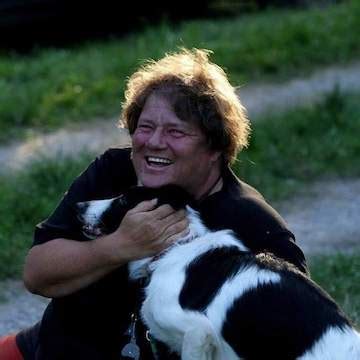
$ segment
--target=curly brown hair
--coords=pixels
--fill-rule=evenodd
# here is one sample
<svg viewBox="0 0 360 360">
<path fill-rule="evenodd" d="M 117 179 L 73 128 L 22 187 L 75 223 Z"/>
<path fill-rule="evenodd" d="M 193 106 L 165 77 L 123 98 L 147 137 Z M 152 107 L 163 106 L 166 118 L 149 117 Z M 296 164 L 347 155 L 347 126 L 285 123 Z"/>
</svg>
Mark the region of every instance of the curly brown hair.
<svg viewBox="0 0 360 360">
<path fill-rule="evenodd" d="M 166 54 L 163 58 L 157 61 L 150 60 L 145 64 L 128 79 L 125 95 L 125 100 L 122 105 L 121 123 L 129 129 L 130 134 L 134 134 L 140 114 L 149 95 L 155 91 L 167 97 L 171 103 L 177 116 L 184 121 L 195 121 L 206 136 L 210 148 L 222 152 L 225 162 L 232 163 L 240 150 L 248 145 L 250 126 L 246 111 L 235 92 L 234 88 L 229 82 L 226 74 L 222 68 L 209 61 L 210 50 L 196 49 L 189 50 L 184 48 L 176 53 Z"/>
</svg>

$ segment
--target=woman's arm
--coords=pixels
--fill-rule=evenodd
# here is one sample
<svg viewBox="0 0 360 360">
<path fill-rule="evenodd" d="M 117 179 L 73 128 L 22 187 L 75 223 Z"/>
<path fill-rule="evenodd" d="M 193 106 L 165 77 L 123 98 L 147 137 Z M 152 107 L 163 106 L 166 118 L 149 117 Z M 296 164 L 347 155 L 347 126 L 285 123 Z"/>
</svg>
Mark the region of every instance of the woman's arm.
<svg viewBox="0 0 360 360">
<path fill-rule="evenodd" d="M 29 291 L 48 297 L 58 297 L 68 295 L 93 283 L 117 268 L 133 260 L 151 256 L 161 251 L 187 231 L 188 223 L 184 210 L 175 212 L 169 205 L 164 205 L 154 209 L 156 202 L 155 200 L 143 202 L 128 212 L 115 232 L 91 241 L 82 242 L 74 240 L 59 238 L 35 246 L 30 250 L 26 259 L 24 271 L 24 282 Z"/>
</svg>

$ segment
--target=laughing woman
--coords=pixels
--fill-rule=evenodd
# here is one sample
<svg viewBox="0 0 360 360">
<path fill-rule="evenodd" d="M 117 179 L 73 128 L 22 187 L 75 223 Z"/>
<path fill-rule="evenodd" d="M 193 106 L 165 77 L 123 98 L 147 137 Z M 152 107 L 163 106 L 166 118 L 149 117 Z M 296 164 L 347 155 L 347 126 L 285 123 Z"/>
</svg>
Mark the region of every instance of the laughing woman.
<svg viewBox="0 0 360 360">
<path fill-rule="evenodd" d="M 85 237 L 75 211 L 76 202 L 115 197 L 136 184 L 154 188 L 169 184 L 180 185 L 197 199 L 197 208 L 208 226 L 214 229 L 232 229 L 253 252 L 268 251 L 293 264 L 303 272 L 307 272 L 304 255 L 295 243 L 295 238 L 278 213 L 267 203 L 259 192 L 235 176 L 230 168 L 238 152 L 248 144 L 249 124 L 245 111 L 222 69 L 210 61 L 208 50 L 184 50 L 170 54 L 157 61 L 148 62 L 132 75 L 127 84 L 121 120 L 129 130 L 132 140 L 132 148 L 110 149 L 96 159 L 73 183 L 55 210 L 47 219 L 36 226 L 33 245 L 27 256 L 24 273 L 25 284 L 31 292 L 52 298 L 40 323 L 13 336 L 13 343 L 25 359 L 49 360 L 62 359 L 112 360 L 123 358 L 138 358 L 136 354 L 121 355 L 125 345 L 132 342 L 140 348 L 140 359 L 175 359 L 162 344 L 156 343 L 156 352 L 145 336 L 146 329 L 139 319 L 133 331 L 126 331 L 133 322 L 131 315 L 141 302 L 141 284 L 129 283 L 127 263 L 157 254 L 187 232 L 188 223 L 184 211 L 175 211 L 168 205 L 156 206 L 156 199 L 143 202 L 129 211 L 113 233 L 91 240 Z"/>
</svg>

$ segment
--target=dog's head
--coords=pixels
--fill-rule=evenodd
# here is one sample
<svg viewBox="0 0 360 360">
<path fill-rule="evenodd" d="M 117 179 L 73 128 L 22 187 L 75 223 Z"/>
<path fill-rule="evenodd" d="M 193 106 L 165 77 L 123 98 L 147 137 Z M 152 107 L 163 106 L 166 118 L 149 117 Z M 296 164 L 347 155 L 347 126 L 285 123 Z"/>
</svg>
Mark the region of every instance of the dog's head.
<svg viewBox="0 0 360 360">
<path fill-rule="evenodd" d="M 120 196 L 110 199 L 81 202 L 77 204 L 78 217 L 83 225 L 83 231 L 85 235 L 90 238 L 95 238 L 99 236 L 109 234 L 115 231 L 128 210 L 133 208 L 142 201 L 158 199 L 157 206 L 168 204 L 176 210 L 184 208 L 188 205 L 192 205 L 194 201 L 190 194 L 177 185 L 168 185 L 158 188 L 150 188 L 138 186 L 131 188 Z"/>
</svg>

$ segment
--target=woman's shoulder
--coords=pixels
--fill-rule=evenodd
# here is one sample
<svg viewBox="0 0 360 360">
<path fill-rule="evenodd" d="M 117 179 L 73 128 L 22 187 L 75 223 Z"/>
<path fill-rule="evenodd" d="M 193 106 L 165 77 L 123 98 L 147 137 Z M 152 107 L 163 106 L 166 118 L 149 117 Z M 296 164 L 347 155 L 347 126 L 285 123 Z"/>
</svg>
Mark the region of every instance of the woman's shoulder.
<svg viewBox="0 0 360 360">
<path fill-rule="evenodd" d="M 246 206 L 252 205 L 256 207 L 261 207 L 267 203 L 263 195 L 254 187 L 243 180 L 239 179 L 231 169 L 228 169 L 224 175 L 224 185 L 222 193 L 221 191 L 220 197 L 224 203 L 234 204 L 246 204 Z"/>
<path fill-rule="evenodd" d="M 93 171 L 103 172 L 107 176 L 110 172 L 113 176 L 120 175 L 127 175 L 131 176 L 134 174 L 134 170 L 133 165 L 131 159 L 131 148 L 109 148 L 95 159 L 91 165 Z"/>
<path fill-rule="evenodd" d="M 234 229 L 242 228 L 242 232 L 246 231 L 251 233 L 260 231 L 266 233 L 270 229 L 273 231 L 287 228 L 286 223 L 279 213 L 266 201 L 264 197 L 257 189 L 236 177 L 235 173 L 229 172 L 225 175 L 223 190 L 211 197 L 201 206 L 202 212 L 207 220 L 212 224 L 216 224 L 215 228 L 224 228 L 224 225 Z"/>
<path fill-rule="evenodd" d="M 102 161 L 107 162 L 111 165 L 115 166 L 120 162 L 131 164 L 131 148 L 109 148 L 106 150 L 100 155 L 96 158 Z"/>
<path fill-rule="evenodd" d="M 74 181 L 70 187 L 68 193 L 69 197 L 73 196 L 78 201 L 92 200 L 116 196 L 126 187 L 136 185 L 136 178 L 135 171 L 132 165 L 131 156 L 131 149 L 127 148 L 123 149 L 117 148 L 111 148 L 96 157 L 89 165 Z"/>
</svg>

